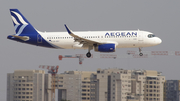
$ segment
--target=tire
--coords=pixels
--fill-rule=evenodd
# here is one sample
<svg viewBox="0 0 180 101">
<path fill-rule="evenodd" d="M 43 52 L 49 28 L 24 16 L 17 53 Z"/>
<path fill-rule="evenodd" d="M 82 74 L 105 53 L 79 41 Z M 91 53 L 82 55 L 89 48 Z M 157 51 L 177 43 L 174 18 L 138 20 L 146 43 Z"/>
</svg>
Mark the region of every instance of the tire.
<svg viewBox="0 0 180 101">
<path fill-rule="evenodd" d="M 139 56 L 143 56 L 143 53 L 139 53 Z"/>
<path fill-rule="evenodd" d="M 91 53 L 89 52 L 85 55 L 89 58 L 91 57 Z"/>
</svg>

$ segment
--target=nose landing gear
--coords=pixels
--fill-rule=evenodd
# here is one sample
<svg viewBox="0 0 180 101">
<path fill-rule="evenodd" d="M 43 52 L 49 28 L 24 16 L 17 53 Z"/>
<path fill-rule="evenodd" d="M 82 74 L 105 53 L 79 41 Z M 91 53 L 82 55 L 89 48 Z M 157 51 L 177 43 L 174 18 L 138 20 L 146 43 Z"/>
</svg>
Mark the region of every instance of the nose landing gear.
<svg viewBox="0 0 180 101">
<path fill-rule="evenodd" d="M 142 50 L 142 48 L 139 48 L 139 53 L 140 51 L 139 56 L 143 56 L 143 53 L 141 52 Z"/>
</svg>

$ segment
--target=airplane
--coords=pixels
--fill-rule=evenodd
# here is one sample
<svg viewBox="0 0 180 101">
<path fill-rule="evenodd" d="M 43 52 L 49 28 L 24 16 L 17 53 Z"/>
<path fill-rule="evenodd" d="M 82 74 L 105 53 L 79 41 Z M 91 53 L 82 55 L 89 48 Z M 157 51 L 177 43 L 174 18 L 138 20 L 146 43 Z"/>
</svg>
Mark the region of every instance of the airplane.
<svg viewBox="0 0 180 101">
<path fill-rule="evenodd" d="M 153 33 L 146 31 L 136 30 L 116 31 L 81 31 L 73 32 L 66 24 L 64 25 L 67 32 L 43 32 L 39 31 L 31 25 L 27 19 L 22 15 L 18 9 L 10 9 L 10 12 L 14 26 L 16 34 L 11 35 L 7 36 L 7 39 L 38 46 L 61 49 L 88 49 L 88 51 L 86 55 L 89 59 L 91 56 L 90 50 L 94 49 L 94 51 L 99 52 L 103 52 L 107 53 L 111 52 L 115 52 L 116 49 L 121 48 L 139 48 L 139 55 L 143 57 L 142 49 L 143 47 L 147 47 L 159 45 L 162 41 L 160 38 L 156 37 Z"/>
</svg>

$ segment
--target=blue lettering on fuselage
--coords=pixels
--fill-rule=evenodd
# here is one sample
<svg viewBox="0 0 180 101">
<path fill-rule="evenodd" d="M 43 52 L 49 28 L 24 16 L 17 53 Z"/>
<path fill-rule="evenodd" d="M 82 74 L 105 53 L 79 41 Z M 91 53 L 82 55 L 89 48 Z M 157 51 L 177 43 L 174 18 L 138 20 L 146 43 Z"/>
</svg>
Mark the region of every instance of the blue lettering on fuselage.
<svg viewBox="0 0 180 101">
<path fill-rule="evenodd" d="M 106 33 L 105 36 L 110 36 L 109 33 Z"/>
<path fill-rule="evenodd" d="M 116 32 L 115 34 L 116 36 L 120 36 L 120 32 Z"/>
<path fill-rule="evenodd" d="M 129 32 L 125 35 L 130 36 L 131 36 L 130 32 Z"/>
<path fill-rule="evenodd" d="M 105 37 L 107 36 L 111 37 L 109 36 L 137 36 L 137 32 L 107 32 L 105 35 Z"/>
<path fill-rule="evenodd" d="M 121 32 L 121 36 L 125 36 L 125 32 Z"/>
<path fill-rule="evenodd" d="M 115 36 L 114 33 L 115 32 L 111 32 L 110 36 L 111 34 L 111 36 Z"/>
<path fill-rule="evenodd" d="M 132 36 L 137 36 L 137 32 L 132 32 Z"/>
</svg>

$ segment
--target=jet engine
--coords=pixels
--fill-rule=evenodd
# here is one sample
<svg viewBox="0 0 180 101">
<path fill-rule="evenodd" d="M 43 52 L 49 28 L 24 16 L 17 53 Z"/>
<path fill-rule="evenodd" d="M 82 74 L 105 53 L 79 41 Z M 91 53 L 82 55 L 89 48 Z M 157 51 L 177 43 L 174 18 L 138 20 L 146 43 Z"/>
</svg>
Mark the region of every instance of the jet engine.
<svg viewBox="0 0 180 101">
<path fill-rule="evenodd" d="M 94 50 L 100 52 L 115 52 L 115 44 L 111 43 L 107 44 L 103 44 L 94 46 Z"/>
</svg>

